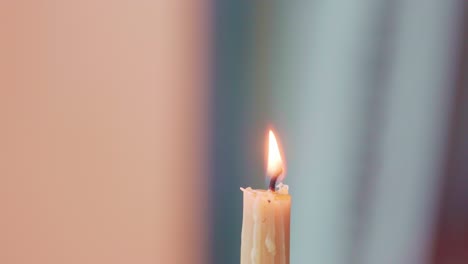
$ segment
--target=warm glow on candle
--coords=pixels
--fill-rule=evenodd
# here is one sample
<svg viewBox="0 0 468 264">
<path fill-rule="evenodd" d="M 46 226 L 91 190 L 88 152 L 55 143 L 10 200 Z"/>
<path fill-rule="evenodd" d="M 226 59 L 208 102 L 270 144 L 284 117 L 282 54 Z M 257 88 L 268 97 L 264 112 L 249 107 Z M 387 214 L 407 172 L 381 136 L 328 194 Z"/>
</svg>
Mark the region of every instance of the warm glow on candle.
<svg viewBox="0 0 468 264">
<path fill-rule="evenodd" d="M 284 166 L 276 138 L 272 130 L 270 130 L 269 133 L 268 157 L 267 168 L 267 175 L 270 177 L 277 177 L 283 174 L 284 172 Z"/>
</svg>

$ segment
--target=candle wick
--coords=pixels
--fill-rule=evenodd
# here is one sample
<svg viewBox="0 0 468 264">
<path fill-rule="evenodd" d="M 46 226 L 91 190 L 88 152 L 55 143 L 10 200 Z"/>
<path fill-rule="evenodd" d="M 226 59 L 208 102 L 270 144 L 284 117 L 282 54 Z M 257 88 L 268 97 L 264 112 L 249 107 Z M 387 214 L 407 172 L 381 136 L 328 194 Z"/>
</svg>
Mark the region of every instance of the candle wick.
<svg viewBox="0 0 468 264">
<path fill-rule="evenodd" d="M 274 176 L 276 177 L 271 177 L 270 183 L 269 186 L 269 190 L 274 192 L 276 187 L 276 183 L 278 176 Z"/>
<path fill-rule="evenodd" d="M 275 192 L 276 188 L 276 184 L 277 180 L 282 173 L 283 171 L 283 169 L 280 169 L 276 174 L 272 176 L 270 181 L 269 188 L 270 191 Z"/>
</svg>

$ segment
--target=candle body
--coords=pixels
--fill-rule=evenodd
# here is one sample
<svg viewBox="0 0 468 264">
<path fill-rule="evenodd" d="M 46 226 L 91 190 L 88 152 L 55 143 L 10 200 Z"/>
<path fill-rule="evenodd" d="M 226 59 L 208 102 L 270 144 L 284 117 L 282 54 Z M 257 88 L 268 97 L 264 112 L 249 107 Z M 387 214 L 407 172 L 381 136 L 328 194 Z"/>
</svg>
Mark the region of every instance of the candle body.
<svg viewBox="0 0 468 264">
<path fill-rule="evenodd" d="M 289 264 L 290 246 L 290 218 L 291 198 L 287 191 L 287 186 L 276 192 L 261 190 L 254 190 L 250 188 L 243 189 L 243 217 L 241 247 L 241 264 Z"/>
</svg>

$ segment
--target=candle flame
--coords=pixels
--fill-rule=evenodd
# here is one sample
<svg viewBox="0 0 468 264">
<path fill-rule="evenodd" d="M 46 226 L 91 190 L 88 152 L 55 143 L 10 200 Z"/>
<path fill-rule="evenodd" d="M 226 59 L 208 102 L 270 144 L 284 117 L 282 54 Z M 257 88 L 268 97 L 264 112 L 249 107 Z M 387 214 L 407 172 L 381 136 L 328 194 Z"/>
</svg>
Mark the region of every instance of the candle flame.
<svg viewBox="0 0 468 264">
<path fill-rule="evenodd" d="M 269 130 L 268 158 L 267 165 L 267 175 L 270 177 L 277 177 L 283 175 L 285 170 L 276 138 L 272 130 Z"/>
</svg>

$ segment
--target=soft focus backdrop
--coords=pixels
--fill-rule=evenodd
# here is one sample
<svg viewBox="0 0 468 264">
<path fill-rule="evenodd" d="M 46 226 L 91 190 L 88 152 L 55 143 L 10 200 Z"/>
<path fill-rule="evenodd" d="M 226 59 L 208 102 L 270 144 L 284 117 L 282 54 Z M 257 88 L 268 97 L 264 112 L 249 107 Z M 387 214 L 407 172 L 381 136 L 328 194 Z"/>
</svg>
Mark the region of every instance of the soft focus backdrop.
<svg viewBox="0 0 468 264">
<path fill-rule="evenodd" d="M 292 218 L 291 263 L 364 264 L 383 264 L 464 263 L 468 261 L 468 146 L 467 43 L 466 1 L 391 1 L 385 0 L 333 1 L 215 1 L 215 25 L 214 142 L 212 169 L 214 226 L 213 263 L 238 263 L 240 238 L 242 201 L 238 186 L 264 187 L 264 137 L 269 126 L 275 127 L 283 144 L 288 167 L 286 179 L 293 197 Z"/>
<path fill-rule="evenodd" d="M 241 187 L 266 188 L 264 172 L 265 139 L 269 126 L 274 128 L 283 147 L 288 173 L 285 180 L 293 197 L 291 241 L 291 264 L 466 264 L 468 260 L 468 11 L 465 0 L 253 1 L 198 1 L 23 0 L 0 2 L 0 264 L 112 263 L 217 264 L 239 264 L 242 203 Z"/>
</svg>

